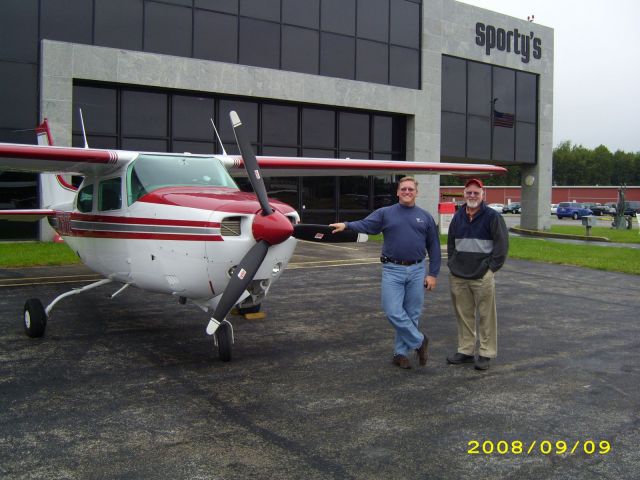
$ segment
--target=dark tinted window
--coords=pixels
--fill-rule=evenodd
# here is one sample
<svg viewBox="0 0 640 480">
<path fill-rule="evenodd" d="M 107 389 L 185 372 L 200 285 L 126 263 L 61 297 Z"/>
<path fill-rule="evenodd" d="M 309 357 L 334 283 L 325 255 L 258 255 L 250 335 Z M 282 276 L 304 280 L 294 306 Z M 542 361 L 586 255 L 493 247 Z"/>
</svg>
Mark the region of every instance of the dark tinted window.
<svg viewBox="0 0 640 480">
<path fill-rule="evenodd" d="M 279 68 L 280 36 L 280 26 L 279 24 L 248 18 L 240 18 L 240 38 L 239 61 L 241 64 L 272 68 Z"/>
<path fill-rule="evenodd" d="M 444 56 L 442 62 L 442 92 L 441 107 L 443 111 L 463 113 L 466 113 L 466 62 L 461 59 Z"/>
<path fill-rule="evenodd" d="M 466 116 L 462 114 L 452 113 L 443 111 L 441 119 L 441 156 L 465 157 L 465 152 L 466 120 Z"/>
<path fill-rule="evenodd" d="M 306 147 L 325 147 L 334 148 L 335 144 L 335 111 L 309 108 L 302 108 L 302 144 Z M 331 153 L 330 157 L 334 157 Z"/>
<path fill-rule="evenodd" d="M 357 53 L 356 76 L 356 80 L 366 81 L 385 84 L 388 83 L 388 44 L 357 39 Z"/>
<path fill-rule="evenodd" d="M 512 162 L 514 159 L 514 128 L 493 127 L 493 159 L 497 161 L 506 162 Z"/>
<path fill-rule="evenodd" d="M 87 44 L 92 44 L 93 3 L 85 0 L 49 0 L 41 2 L 41 37 L 45 39 Z"/>
<path fill-rule="evenodd" d="M 537 136 L 537 76 L 529 73 L 451 57 L 443 55 L 442 66 L 442 102 L 441 149 L 442 157 L 466 157 L 476 160 L 531 164 L 536 162 Z M 494 110 L 499 113 L 512 115 L 516 118 L 512 125 L 492 125 Z"/>
<path fill-rule="evenodd" d="M 0 62 L 0 78 L 2 82 L 2 88 L 0 88 L 0 128 L 6 127 L 13 128 L 32 128 L 37 124 L 38 101 L 38 93 L 37 66 L 32 64 L 25 64 L 6 62 Z"/>
<path fill-rule="evenodd" d="M 355 13 L 356 11 L 355 7 L 356 5 L 355 0 L 323 0 L 321 4 L 321 29 L 325 31 L 350 35 L 355 35 L 356 19 Z"/>
<path fill-rule="evenodd" d="M 495 110 L 515 114 L 515 71 L 503 68 L 493 68 L 493 98 L 498 100 L 495 103 Z"/>
<path fill-rule="evenodd" d="M 142 0 L 95 0 L 95 44 L 115 48 L 120 48 L 132 50 L 142 50 L 142 32 L 143 4 Z"/>
<path fill-rule="evenodd" d="M 339 112 L 339 148 L 342 150 L 348 149 L 361 150 L 369 150 L 369 115 L 343 112 Z"/>
<path fill-rule="evenodd" d="M 420 6 L 416 3 L 404 0 L 391 0 L 390 17 L 390 40 L 392 44 L 400 45 L 417 49 L 420 48 L 420 25 L 421 11 Z"/>
<path fill-rule="evenodd" d="M 535 124 L 521 122 L 517 122 L 516 127 L 516 156 L 515 160 L 518 162 L 536 164 L 536 131 Z"/>
<path fill-rule="evenodd" d="M 200 10 L 196 10 L 194 14 L 194 57 L 199 58 L 233 63 L 237 62 L 238 38 L 238 16 Z"/>
<path fill-rule="evenodd" d="M 491 127 L 489 117 L 482 117 L 471 115 L 467 116 L 467 150 L 466 155 L 468 158 L 486 160 L 490 159 L 491 147 Z"/>
<path fill-rule="evenodd" d="M 187 152 L 195 154 L 212 154 L 220 151 L 217 142 L 214 145 L 213 141 L 209 142 L 201 141 L 203 142 L 193 141 L 173 140 L 172 147 L 170 151 L 178 153 L 182 153 Z"/>
<path fill-rule="evenodd" d="M 373 148 L 375 152 L 389 152 L 393 151 L 398 152 L 404 149 L 405 135 L 405 122 L 403 117 L 392 117 L 380 115 L 376 115 L 373 119 Z M 383 159 L 376 153 L 375 158 Z"/>
<path fill-rule="evenodd" d="M 83 86 L 74 86 L 73 97 L 73 133 L 82 134 L 82 128 L 79 116 L 79 109 L 81 109 L 86 131 L 95 134 L 115 135 L 117 132 L 117 93 L 115 89 L 103 87 Z"/>
<path fill-rule="evenodd" d="M 174 138 L 205 140 L 211 142 L 215 140 L 215 133 L 210 120 L 215 119 L 214 110 L 214 98 L 197 96 L 173 95 L 172 122 L 172 129 Z"/>
<path fill-rule="evenodd" d="M 317 29 L 319 26 L 320 0 L 282 0 L 282 21 L 286 24 L 290 24 Z"/>
<path fill-rule="evenodd" d="M 194 0 L 194 6 L 197 8 L 201 8 L 234 14 L 238 14 L 238 0 Z"/>
<path fill-rule="evenodd" d="M 354 79 L 355 42 L 354 38 L 324 32 L 321 36 L 321 60 L 320 73 L 323 75 L 350 79 Z"/>
<path fill-rule="evenodd" d="M 473 62 L 468 62 L 468 76 L 467 87 L 468 93 L 467 97 L 468 113 L 478 115 L 489 117 L 491 114 L 491 72 L 492 70 L 490 65 Z M 458 103 L 457 108 L 462 107 Z M 453 111 L 465 111 L 457 109 Z M 457 82 L 455 78 L 452 81 Z"/>
<path fill-rule="evenodd" d="M 282 69 L 286 70 L 313 74 L 317 74 L 319 69 L 319 35 L 318 31 L 284 25 L 282 28 Z"/>
<path fill-rule="evenodd" d="M 363 217 L 369 209 L 370 190 L 370 184 L 369 177 L 365 176 L 353 176 L 351 177 L 339 177 L 339 186 L 340 190 L 339 203 L 339 209 L 343 210 L 362 211 Z"/>
<path fill-rule="evenodd" d="M 298 139 L 297 128 L 298 122 L 297 114 L 298 108 L 294 106 L 270 105 L 267 104 L 262 106 L 262 143 L 270 145 L 298 145 Z"/>
<path fill-rule="evenodd" d="M 250 17 L 278 22 L 280 21 L 280 0 L 241 0 L 240 5 L 240 13 L 241 15 Z"/>
<path fill-rule="evenodd" d="M 389 0 L 358 0 L 357 21 L 357 33 L 358 37 L 384 42 L 388 42 L 389 36 Z"/>
<path fill-rule="evenodd" d="M 299 187 L 298 189 L 299 179 L 296 177 L 273 177 L 271 178 L 265 178 L 265 185 L 267 189 L 268 196 L 279 200 L 290 205 L 300 211 L 300 209 L 298 198 Z M 270 155 L 270 153 L 265 153 L 266 155 Z"/>
<path fill-rule="evenodd" d="M 537 122 L 537 107 L 536 103 L 537 95 L 537 77 L 536 75 L 523 72 L 516 72 L 516 86 L 517 102 L 516 119 L 520 121 L 533 122 Z"/>
<path fill-rule="evenodd" d="M 192 10 L 188 8 L 152 2 L 147 2 L 144 13 L 145 23 L 144 50 L 150 52 L 189 57 L 191 56 L 192 21 Z"/>
<path fill-rule="evenodd" d="M 165 140 L 161 140 L 142 138 L 132 138 L 122 137 L 122 148 L 126 150 L 130 150 L 148 152 L 168 152 L 168 142 Z"/>
<path fill-rule="evenodd" d="M 420 54 L 419 50 L 408 49 L 402 47 L 390 46 L 390 79 L 389 83 L 392 85 L 416 89 L 420 88 L 419 82 L 420 76 L 419 68 L 420 64 Z"/>
<path fill-rule="evenodd" d="M 0 58 L 6 60 L 14 60 L 26 62 L 36 62 L 38 51 L 38 27 L 37 8 L 38 0 L 15 0 L 2 2 L 2 13 L 0 16 Z"/>
<path fill-rule="evenodd" d="M 124 90 L 122 93 L 122 135 L 127 136 L 137 135 L 144 136 L 161 136 L 163 137 L 167 135 L 167 95 L 162 93 L 158 93 L 139 91 L 132 91 Z"/>
</svg>

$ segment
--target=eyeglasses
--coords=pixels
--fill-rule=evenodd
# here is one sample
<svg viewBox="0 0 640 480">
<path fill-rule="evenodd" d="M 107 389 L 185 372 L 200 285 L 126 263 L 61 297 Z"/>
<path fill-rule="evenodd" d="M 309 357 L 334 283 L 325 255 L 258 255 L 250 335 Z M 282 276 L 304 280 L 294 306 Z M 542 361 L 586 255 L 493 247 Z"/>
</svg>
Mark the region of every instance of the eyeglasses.
<svg viewBox="0 0 640 480">
<path fill-rule="evenodd" d="M 464 193 L 467 196 L 480 196 L 482 192 L 477 192 L 469 191 Z"/>
<path fill-rule="evenodd" d="M 410 187 L 403 187 L 398 189 L 401 191 L 406 191 L 411 192 L 415 191 L 415 189 Z"/>
</svg>

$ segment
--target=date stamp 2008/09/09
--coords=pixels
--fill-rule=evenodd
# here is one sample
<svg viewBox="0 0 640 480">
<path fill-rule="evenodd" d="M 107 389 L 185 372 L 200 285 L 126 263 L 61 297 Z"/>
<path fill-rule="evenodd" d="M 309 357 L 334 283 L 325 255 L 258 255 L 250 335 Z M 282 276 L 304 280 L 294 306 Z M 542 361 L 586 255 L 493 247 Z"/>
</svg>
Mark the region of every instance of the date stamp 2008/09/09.
<svg viewBox="0 0 640 480">
<path fill-rule="evenodd" d="M 489 439 L 483 440 L 474 440 L 468 440 L 468 446 L 467 453 L 473 455 L 530 455 L 534 454 L 553 455 L 571 455 L 583 453 L 589 455 L 607 455 L 611 450 L 611 445 L 609 441 L 605 440 L 577 440 L 568 442 L 564 440 L 544 440 L 540 441 L 536 440 L 527 441 L 513 440 L 508 441 L 504 440 L 494 441 Z"/>
</svg>

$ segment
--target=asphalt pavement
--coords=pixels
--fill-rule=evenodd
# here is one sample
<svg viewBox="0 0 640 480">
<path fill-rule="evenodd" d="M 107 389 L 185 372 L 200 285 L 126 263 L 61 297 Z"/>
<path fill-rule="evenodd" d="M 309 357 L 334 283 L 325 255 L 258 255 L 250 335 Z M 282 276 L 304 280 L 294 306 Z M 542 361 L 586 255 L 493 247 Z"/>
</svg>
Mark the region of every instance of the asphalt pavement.
<svg viewBox="0 0 640 480">
<path fill-rule="evenodd" d="M 116 288 L 103 287 L 62 300 L 56 307 L 42 339 L 28 339 L 22 331 L 22 309 L 26 298 L 39 297 L 46 303 L 72 287 L 79 287 L 94 278 L 83 266 L 0 271 L 0 478 L 17 479 L 454 479 L 635 479 L 640 468 L 640 321 L 640 277 L 580 268 L 510 260 L 496 276 L 498 295 L 499 356 L 485 373 L 468 366 L 449 366 L 444 359 L 456 349 L 456 329 L 448 291 L 448 271 L 444 266 L 436 291 L 426 293 L 423 327 L 431 339 L 427 367 L 401 370 L 391 364 L 393 332 L 380 310 L 378 245 L 328 246 L 300 243 L 290 267 L 272 288 L 262 308 L 267 318 L 253 321 L 233 315 L 235 338 L 232 362 L 221 362 L 205 329 L 208 317 L 194 305 L 180 305 L 174 298 L 128 289 L 111 301 L 108 297 Z"/>
</svg>

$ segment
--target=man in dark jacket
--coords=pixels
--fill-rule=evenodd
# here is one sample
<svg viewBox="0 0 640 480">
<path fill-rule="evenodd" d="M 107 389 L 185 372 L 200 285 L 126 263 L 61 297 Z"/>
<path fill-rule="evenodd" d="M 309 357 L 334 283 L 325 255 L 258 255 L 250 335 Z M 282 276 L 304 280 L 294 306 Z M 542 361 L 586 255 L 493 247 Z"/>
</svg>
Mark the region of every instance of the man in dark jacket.
<svg viewBox="0 0 640 480">
<path fill-rule="evenodd" d="M 471 179 L 466 182 L 464 190 L 465 203 L 455 214 L 449 227 L 447 247 L 450 276 L 450 292 L 458 326 L 458 352 L 448 357 L 446 362 L 453 364 L 475 363 L 475 369 L 484 370 L 489 368 L 490 359 L 497 357 L 497 321 L 494 274 L 504 265 L 508 251 L 508 231 L 501 214 L 486 206 L 483 200 L 484 188 L 483 183 L 477 179 Z M 479 349 L 477 359 L 475 355 L 476 337 L 479 337 Z M 476 326 L 476 312 L 478 316 L 478 321 Z"/>
</svg>

